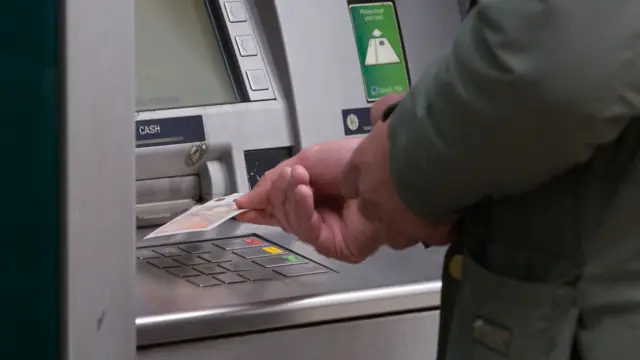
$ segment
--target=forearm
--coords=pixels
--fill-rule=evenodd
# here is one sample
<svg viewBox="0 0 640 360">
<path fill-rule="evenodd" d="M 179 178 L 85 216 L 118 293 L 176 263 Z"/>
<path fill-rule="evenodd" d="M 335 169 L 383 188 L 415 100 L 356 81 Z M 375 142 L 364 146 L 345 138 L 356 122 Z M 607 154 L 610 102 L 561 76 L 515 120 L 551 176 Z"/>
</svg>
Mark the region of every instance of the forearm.
<svg viewBox="0 0 640 360">
<path fill-rule="evenodd" d="M 451 51 L 426 71 L 390 118 L 391 166 L 395 186 L 402 200 L 416 215 L 431 221 L 451 218 L 457 212 L 485 197 L 497 197 L 529 190 L 577 164 L 588 160 L 598 146 L 613 140 L 625 126 L 629 115 L 638 108 L 629 99 L 633 94 L 612 81 L 621 80 L 625 62 L 634 54 L 625 53 L 632 38 L 638 36 L 635 24 L 630 24 L 627 31 L 611 31 L 588 24 L 606 6 L 612 25 L 620 13 L 632 10 L 638 12 L 639 5 L 613 0 L 604 5 L 594 1 L 566 1 L 561 5 L 533 0 L 499 0 L 480 5 L 466 19 Z M 585 30 L 577 38 L 573 32 L 574 27 Z M 600 15 L 598 23 L 609 22 Z"/>
</svg>

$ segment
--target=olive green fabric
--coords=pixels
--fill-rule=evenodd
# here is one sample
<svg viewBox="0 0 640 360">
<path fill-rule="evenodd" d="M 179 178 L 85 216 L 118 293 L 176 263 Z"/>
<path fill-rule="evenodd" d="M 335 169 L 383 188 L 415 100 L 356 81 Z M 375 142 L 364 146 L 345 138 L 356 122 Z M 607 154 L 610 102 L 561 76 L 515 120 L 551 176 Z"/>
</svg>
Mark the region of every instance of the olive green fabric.
<svg viewBox="0 0 640 360">
<path fill-rule="evenodd" d="M 640 11 L 640 2 L 624 0 L 490 0 L 480 1 L 466 16 L 452 49 L 426 71 L 390 118 L 391 165 L 394 183 L 402 200 L 417 215 L 431 222 L 460 217 L 454 252 L 464 254 L 464 265 L 460 284 L 444 276 L 442 321 L 444 330 L 439 359 L 456 360 L 513 359 L 554 359 L 615 360 L 637 359 L 640 349 L 640 195 Z"/>
</svg>

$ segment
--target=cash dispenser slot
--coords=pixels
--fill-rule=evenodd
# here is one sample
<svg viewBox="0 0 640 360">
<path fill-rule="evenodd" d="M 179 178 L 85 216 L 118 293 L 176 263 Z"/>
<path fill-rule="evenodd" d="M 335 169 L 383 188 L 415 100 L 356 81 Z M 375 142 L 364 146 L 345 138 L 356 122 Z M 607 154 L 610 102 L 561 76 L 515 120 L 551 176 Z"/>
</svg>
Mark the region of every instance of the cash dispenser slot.
<svg viewBox="0 0 640 360">
<path fill-rule="evenodd" d="M 197 173 L 188 175 L 136 180 L 136 219 L 137 227 L 143 227 L 160 226 L 189 210 L 193 207 L 208 201 L 214 197 L 226 195 L 230 190 L 229 173 L 223 160 L 212 160 L 202 164 Z"/>
</svg>

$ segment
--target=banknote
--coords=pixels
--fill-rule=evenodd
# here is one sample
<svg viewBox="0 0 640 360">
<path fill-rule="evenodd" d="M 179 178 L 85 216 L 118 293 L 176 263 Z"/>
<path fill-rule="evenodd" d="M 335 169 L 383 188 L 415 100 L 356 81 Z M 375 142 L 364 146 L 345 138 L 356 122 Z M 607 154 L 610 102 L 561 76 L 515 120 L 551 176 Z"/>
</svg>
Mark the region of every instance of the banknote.
<svg viewBox="0 0 640 360">
<path fill-rule="evenodd" d="M 235 204 L 235 200 L 244 194 L 236 193 L 227 196 L 216 198 L 206 203 L 193 208 L 157 229 L 145 237 L 145 239 L 154 237 L 172 235 L 190 232 L 200 232 L 210 230 L 241 213 L 247 210 L 237 208 Z"/>
</svg>

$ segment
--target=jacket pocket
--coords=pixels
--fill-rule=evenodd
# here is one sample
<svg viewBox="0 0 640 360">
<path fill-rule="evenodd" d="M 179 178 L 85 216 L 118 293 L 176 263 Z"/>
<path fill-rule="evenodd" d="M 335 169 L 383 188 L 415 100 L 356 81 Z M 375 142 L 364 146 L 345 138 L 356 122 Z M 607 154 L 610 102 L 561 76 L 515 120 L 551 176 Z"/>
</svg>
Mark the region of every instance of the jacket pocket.
<svg viewBox="0 0 640 360">
<path fill-rule="evenodd" d="M 462 280 L 453 317 L 453 321 L 447 347 L 447 360 L 496 360 L 501 359 L 534 360 L 566 360 L 570 359 L 578 314 L 577 303 L 577 293 L 574 287 L 561 284 L 553 284 L 521 281 L 496 275 L 488 271 L 477 263 L 473 258 L 466 254 L 464 258 Z"/>
</svg>

